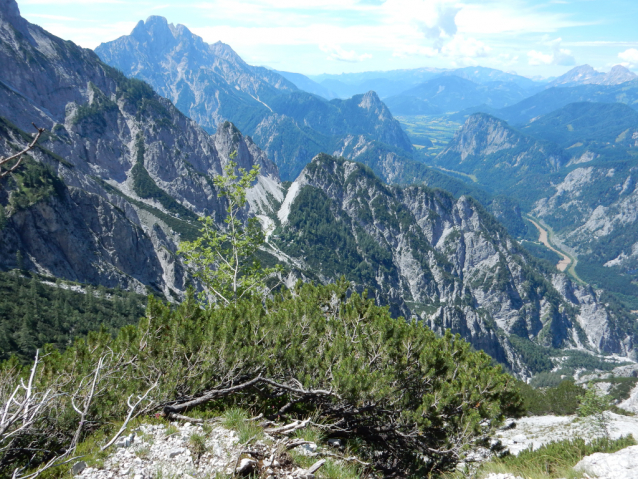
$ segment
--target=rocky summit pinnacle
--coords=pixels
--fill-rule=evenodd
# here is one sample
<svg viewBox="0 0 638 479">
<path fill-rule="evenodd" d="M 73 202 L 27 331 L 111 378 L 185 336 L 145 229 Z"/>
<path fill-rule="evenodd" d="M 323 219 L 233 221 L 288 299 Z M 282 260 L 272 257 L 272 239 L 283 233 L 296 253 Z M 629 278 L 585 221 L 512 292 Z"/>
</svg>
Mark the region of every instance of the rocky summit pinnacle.
<svg viewBox="0 0 638 479">
<path fill-rule="evenodd" d="M 8 20 L 19 18 L 21 18 L 19 8 L 15 0 L 0 0 L 0 18 Z"/>
<path fill-rule="evenodd" d="M 622 65 L 615 65 L 605 77 L 603 84 L 608 85 L 614 85 L 638 79 L 638 75 L 635 74 Z"/>
<path fill-rule="evenodd" d="M 7 23 L 24 35 L 33 45 L 34 41 L 28 30 L 26 21 L 22 17 L 17 2 L 14 0 L 0 0 L 0 23 Z"/>
<path fill-rule="evenodd" d="M 316 154 L 344 149 L 345 142 L 352 143 L 352 138 L 364 136 L 363 142 L 382 143 L 411 156 L 412 147 L 411 142 L 391 113 L 375 92 L 355 96 L 351 99 L 329 101 L 301 90 L 279 73 L 263 67 L 249 65 L 240 58 L 229 45 L 220 42 L 209 44 L 182 25 L 174 26 L 161 17 L 150 17 L 144 22 L 139 22 L 131 34 L 101 45 L 95 51 L 104 62 L 122 71 L 125 75 L 146 81 L 160 94 L 170 99 L 185 114 L 212 133 L 227 120 L 247 134 L 276 161 L 283 180 L 293 180 Z"/>
</svg>

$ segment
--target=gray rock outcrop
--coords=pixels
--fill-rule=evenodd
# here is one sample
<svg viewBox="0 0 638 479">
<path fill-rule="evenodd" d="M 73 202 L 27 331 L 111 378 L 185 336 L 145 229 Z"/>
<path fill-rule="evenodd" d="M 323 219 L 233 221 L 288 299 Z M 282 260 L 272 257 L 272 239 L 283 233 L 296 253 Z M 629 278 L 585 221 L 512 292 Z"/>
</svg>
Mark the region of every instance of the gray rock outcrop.
<svg viewBox="0 0 638 479">
<path fill-rule="evenodd" d="M 290 187 L 276 218 L 281 225 L 270 245 L 296 261 L 290 264 L 304 264 L 306 269 L 327 278 L 344 275 L 362 290 L 366 288 L 395 313 L 418 318 L 434 330 L 442 333 L 447 329 L 457 332 L 475 346 L 524 376 L 531 372 L 513 339 L 555 348 L 562 347 L 629 354 L 634 347 L 626 332 L 617 329 L 614 315 L 601 301 L 596 291 L 573 282 L 565 275 L 546 269 L 515 242 L 477 202 L 467 197 L 456 199 L 443 192 L 415 186 L 402 188 L 385 186 L 361 165 L 324 155 L 316 158 Z M 320 237 L 321 226 L 308 229 L 309 218 L 321 218 L 329 234 Z M 307 240 L 308 235 L 317 236 L 318 247 Z M 340 264 L 351 264 L 350 268 L 340 269 Z"/>
<path fill-rule="evenodd" d="M 31 155 L 31 165 L 46 165 L 45 169 L 26 165 L 13 180 L 6 180 L 0 187 L 0 200 L 6 219 L 0 233 L 0 268 L 15 268 L 17 251 L 24 257 L 26 266 L 41 273 L 71 280 L 114 287 L 118 286 L 144 292 L 149 288 L 170 298 L 180 295 L 184 288 L 184 268 L 175 254 L 180 237 L 187 238 L 198 228 L 194 221 L 201 214 L 214 214 L 223 219 L 225 206 L 213 185 L 212 177 L 221 173 L 231 154 L 236 151 L 238 165 L 249 170 L 255 163 L 261 166 L 261 182 L 279 183 L 278 169 L 257 146 L 230 123 L 223 123 L 212 136 L 178 111 L 169 100 L 160 97 L 144 82 L 129 79 L 105 64 L 92 52 L 60 39 L 23 19 L 14 0 L 3 0 L 0 14 L 0 96 L 0 154 L 6 154 L 27 143 L 32 121 L 48 130 Z M 273 200 L 263 197 L 260 205 Z"/>
</svg>

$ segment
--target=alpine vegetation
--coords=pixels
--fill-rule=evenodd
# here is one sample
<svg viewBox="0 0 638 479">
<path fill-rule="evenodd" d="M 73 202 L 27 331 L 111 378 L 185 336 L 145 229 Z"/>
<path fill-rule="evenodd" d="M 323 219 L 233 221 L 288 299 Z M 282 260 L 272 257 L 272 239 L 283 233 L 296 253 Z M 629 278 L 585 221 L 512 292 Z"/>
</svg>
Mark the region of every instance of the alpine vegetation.
<svg viewBox="0 0 638 479">
<path fill-rule="evenodd" d="M 1 364 L 0 389 L 3 418 L 0 441 L 2 456 L 0 465 L 3 476 L 28 477 L 36 467 L 45 468 L 73 457 L 77 443 L 98 430 L 108 431 L 103 448 L 115 442 L 119 428 L 112 426 L 138 416 L 155 414 L 174 420 L 199 412 L 242 406 L 271 420 L 311 420 L 324 434 L 358 442 L 360 455 L 374 463 L 379 470 L 438 471 L 453 469 L 472 447 L 489 445 L 490 435 L 506 417 L 522 412 L 515 380 L 493 364 L 485 353 L 473 351 L 468 342 L 448 332 L 440 338 L 424 325 L 391 318 L 388 311 L 360 294 L 348 294 L 348 285 L 342 282 L 326 286 L 301 284 L 264 302 L 258 297 L 245 297 L 227 305 L 202 308 L 191 294 L 175 308 L 152 298 L 139 325 L 124 327 L 115 338 L 106 333 L 92 333 L 62 353 L 48 346 L 32 367 L 23 367 L 14 359 Z"/>
</svg>

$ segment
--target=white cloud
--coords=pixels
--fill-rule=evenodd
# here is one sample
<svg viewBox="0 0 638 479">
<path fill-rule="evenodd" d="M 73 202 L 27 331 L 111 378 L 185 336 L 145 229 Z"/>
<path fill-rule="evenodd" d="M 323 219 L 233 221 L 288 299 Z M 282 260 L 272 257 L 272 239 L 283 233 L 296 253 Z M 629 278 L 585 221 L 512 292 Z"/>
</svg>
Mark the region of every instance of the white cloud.
<svg viewBox="0 0 638 479">
<path fill-rule="evenodd" d="M 551 33 L 567 27 L 581 26 L 586 23 L 569 20 L 565 15 L 527 8 L 518 1 L 510 1 L 508 2 L 486 2 L 464 5 L 456 17 L 456 22 L 460 31 L 470 34 L 494 35 L 507 33 L 517 35 L 529 33 Z"/>
<path fill-rule="evenodd" d="M 544 54 L 535 50 L 531 50 L 527 54 L 529 58 L 529 64 L 534 66 L 541 65 L 549 65 L 553 63 L 553 55 L 549 54 Z"/>
<path fill-rule="evenodd" d="M 551 48 L 551 53 L 545 53 L 534 50 L 529 51 L 527 54 L 529 59 L 528 61 L 529 65 L 537 66 L 542 65 L 549 65 L 572 66 L 576 63 L 575 58 L 570 50 L 562 48 L 561 47 L 562 38 L 558 38 L 544 43 Z"/>
<path fill-rule="evenodd" d="M 638 63 L 638 49 L 634 48 L 630 48 L 618 54 L 618 58 L 625 61 L 621 64 L 628 68 L 634 68 Z"/>
<path fill-rule="evenodd" d="M 323 45 L 319 48 L 324 52 L 328 54 L 327 59 L 332 60 L 340 61 L 344 62 L 355 63 L 360 62 L 372 58 L 372 54 L 358 54 L 354 51 L 348 51 L 337 45 Z"/>
<path fill-rule="evenodd" d="M 412 56 L 422 56 L 430 58 L 435 57 L 440 53 L 437 49 L 430 47 L 424 46 L 420 46 L 416 44 L 409 44 L 400 46 L 394 50 L 392 56 L 400 58 L 404 58 Z"/>
<path fill-rule="evenodd" d="M 491 48 L 475 38 L 467 38 L 459 34 L 441 48 L 441 53 L 446 56 L 450 57 L 473 58 L 488 57 Z"/>
<path fill-rule="evenodd" d="M 98 25 L 92 24 L 84 26 L 74 26 L 64 23 L 50 22 L 39 22 L 40 26 L 58 37 L 65 39 L 70 39 L 75 43 L 85 48 L 95 49 L 100 43 L 111 41 L 123 35 L 129 35 L 137 23 L 132 22 L 119 22 L 112 24 L 104 24 Z M 31 16 L 26 16 L 28 20 Z"/>
</svg>

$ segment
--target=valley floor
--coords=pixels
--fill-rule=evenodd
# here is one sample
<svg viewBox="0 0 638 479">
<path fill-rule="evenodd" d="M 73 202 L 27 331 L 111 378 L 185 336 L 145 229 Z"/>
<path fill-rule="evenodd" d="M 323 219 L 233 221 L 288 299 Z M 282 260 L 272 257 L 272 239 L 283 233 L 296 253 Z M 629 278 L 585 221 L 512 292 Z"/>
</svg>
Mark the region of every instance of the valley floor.
<svg viewBox="0 0 638 479">
<path fill-rule="evenodd" d="M 561 250 L 556 248 L 550 241 L 551 231 L 546 227 L 541 225 L 539 221 L 527 215 L 527 219 L 539 230 L 539 242 L 549 249 L 563 257 L 556 266 L 559 271 L 564 272 L 566 271 L 572 275 L 577 281 L 582 282 L 575 272 L 575 268 L 577 264 L 577 258 L 571 256 Z"/>
</svg>

